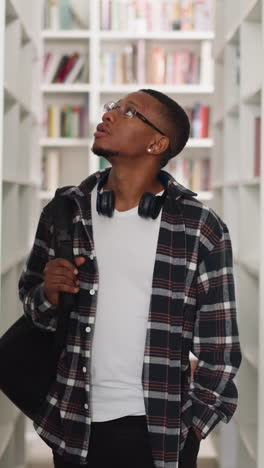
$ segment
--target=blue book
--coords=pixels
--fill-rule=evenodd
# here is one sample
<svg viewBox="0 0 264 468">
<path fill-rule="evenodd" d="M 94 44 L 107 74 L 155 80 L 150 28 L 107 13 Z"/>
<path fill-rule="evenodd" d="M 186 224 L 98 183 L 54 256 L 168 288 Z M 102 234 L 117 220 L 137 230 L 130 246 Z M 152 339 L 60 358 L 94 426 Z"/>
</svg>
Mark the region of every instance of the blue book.
<svg viewBox="0 0 264 468">
<path fill-rule="evenodd" d="M 72 14 L 71 12 L 69 0 L 60 0 L 59 5 L 59 20 L 60 28 L 66 30 L 71 29 L 72 27 Z"/>
</svg>

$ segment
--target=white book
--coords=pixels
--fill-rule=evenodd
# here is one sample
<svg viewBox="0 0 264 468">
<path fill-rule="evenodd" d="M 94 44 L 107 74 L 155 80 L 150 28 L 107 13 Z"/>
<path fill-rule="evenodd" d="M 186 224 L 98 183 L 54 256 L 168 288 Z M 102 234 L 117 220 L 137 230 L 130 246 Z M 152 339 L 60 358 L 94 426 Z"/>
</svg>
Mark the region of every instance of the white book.
<svg viewBox="0 0 264 468">
<path fill-rule="evenodd" d="M 206 86 L 212 86 L 213 84 L 214 77 L 213 76 L 213 67 L 212 46 L 212 42 L 210 41 L 202 41 L 201 43 L 201 47 L 200 74 L 200 81 L 201 85 Z"/>
<path fill-rule="evenodd" d="M 59 19 L 59 8 L 58 1 L 56 0 L 50 0 L 49 3 L 49 15 L 50 23 L 49 25 L 50 29 L 54 30 L 58 30 L 60 28 Z"/>
<path fill-rule="evenodd" d="M 173 69 L 174 65 L 173 60 L 173 53 L 167 53 L 166 57 L 166 61 L 165 78 L 165 83 L 168 84 L 173 84 Z"/>
<path fill-rule="evenodd" d="M 127 5 L 127 22 L 128 20 L 127 27 L 128 31 L 133 31 L 134 33 L 136 21 L 136 11 L 135 7 L 134 2 L 133 0 L 128 0 Z"/>
<path fill-rule="evenodd" d="M 44 83 L 51 83 L 59 64 L 61 57 L 61 53 L 52 53 L 52 55 L 49 61 L 45 75 L 44 74 L 43 79 Z"/>
<path fill-rule="evenodd" d="M 160 31 L 162 26 L 162 9 L 161 2 L 157 1 L 153 1 L 152 5 L 151 3 L 152 9 L 152 31 Z"/>
<path fill-rule="evenodd" d="M 47 151 L 46 150 L 44 161 L 44 173 L 43 188 L 46 190 L 50 191 L 54 191 L 58 188 L 59 182 L 59 167 L 60 157 L 59 150 L 51 149 Z"/>
<path fill-rule="evenodd" d="M 110 26 L 109 19 L 110 21 L 110 0 L 101 0 L 100 10 L 101 20 L 101 29 L 104 30 L 109 30 Z"/>
<path fill-rule="evenodd" d="M 144 39 L 140 39 L 139 41 L 138 39 L 137 58 L 137 71 L 136 69 L 137 77 L 137 82 L 141 84 L 146 82 L 146 42 Z"/>
<path fill-rule="evenodd" d="M 64 81 L 66 83 L 73 83 L 76 78 L 80 72 L 81 68 L 84 66 L 85 62 L 85 57 L 83 56 L 79 56 L 74 65 L 72 69 L 69 73 Z"/>
<path fill-rule="evenodd" d="M 213 29 L 213 1 L 211 0 L 194 0 L 194 30 L 201 31 L 209 31 Z"/>
</svg>

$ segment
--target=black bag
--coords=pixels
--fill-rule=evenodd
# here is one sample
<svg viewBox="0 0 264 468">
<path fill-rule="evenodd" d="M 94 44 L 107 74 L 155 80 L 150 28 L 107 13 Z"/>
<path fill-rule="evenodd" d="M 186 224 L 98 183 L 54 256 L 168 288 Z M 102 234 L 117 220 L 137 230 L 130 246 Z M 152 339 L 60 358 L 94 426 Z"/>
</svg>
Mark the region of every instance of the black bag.
<svg viewBox="0 0 264 468">
<path fill-rule="evenodd" d="M 50 388 L 56 377 L 58 360 L 64 347 L 68 325 L 69 316 L 74 304 L 74 294 L 61 293 L 58 311 L 58 324 L 56 332 L 47 331 L 36 326 L 25 315 L 21 317 L 7 330 L 0 340 L 0 388 L 7 397 L 25 414 L 30 418 L 34 420 Z M 56 191 L 55 197 L 52 201 L 55 242 L 55 257 L 61 257 L 73 262 L 72 247 L 72 227 L 73 201 L 59 194 L 65 187 Z"/>
</svg>

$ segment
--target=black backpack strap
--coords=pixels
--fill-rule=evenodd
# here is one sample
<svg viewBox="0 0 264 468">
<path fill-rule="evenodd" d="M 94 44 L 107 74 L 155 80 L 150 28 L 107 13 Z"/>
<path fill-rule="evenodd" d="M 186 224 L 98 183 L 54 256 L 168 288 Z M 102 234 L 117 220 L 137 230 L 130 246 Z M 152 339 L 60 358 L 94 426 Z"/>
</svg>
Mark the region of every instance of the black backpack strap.
<svg viewBox="0 0 264 468">
<path fill-rule="evenodd" d="M 58 258 L 62 258 L 66 259 L 72 263 L 74 263 L 73 249 L 73 210 L 75 205 L 74 201 L 65 196 L 60 195 L 72 186 L 68 186 L 56 190 L 52 205 L 55 246 L 55 256 Z M 54 341 L 54 347 L 58 357 L 65 345 L 68 327 L 70 313 L 73 309 L 75 304 L 75 295 L 67 292 L 61 292 L 60 296 L 57 327 L 55 340 Z"/>
</svg>

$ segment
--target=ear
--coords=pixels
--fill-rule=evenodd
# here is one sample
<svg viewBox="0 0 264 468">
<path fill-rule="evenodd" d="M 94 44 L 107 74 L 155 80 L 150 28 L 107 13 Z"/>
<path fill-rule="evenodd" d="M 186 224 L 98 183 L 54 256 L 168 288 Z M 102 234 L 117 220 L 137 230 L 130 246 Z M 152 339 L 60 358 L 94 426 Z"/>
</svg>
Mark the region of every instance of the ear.
<svg viewBox="0 0 264 468">
<path fill-rule="evenodd" d="M 147 152 L 153 154 L 161 154 L 165 152 L 169 146 L 169 138 L 166 136 L 161 135 L 154 139 L 150 142 L 147 148 Z"/>
</svg>

